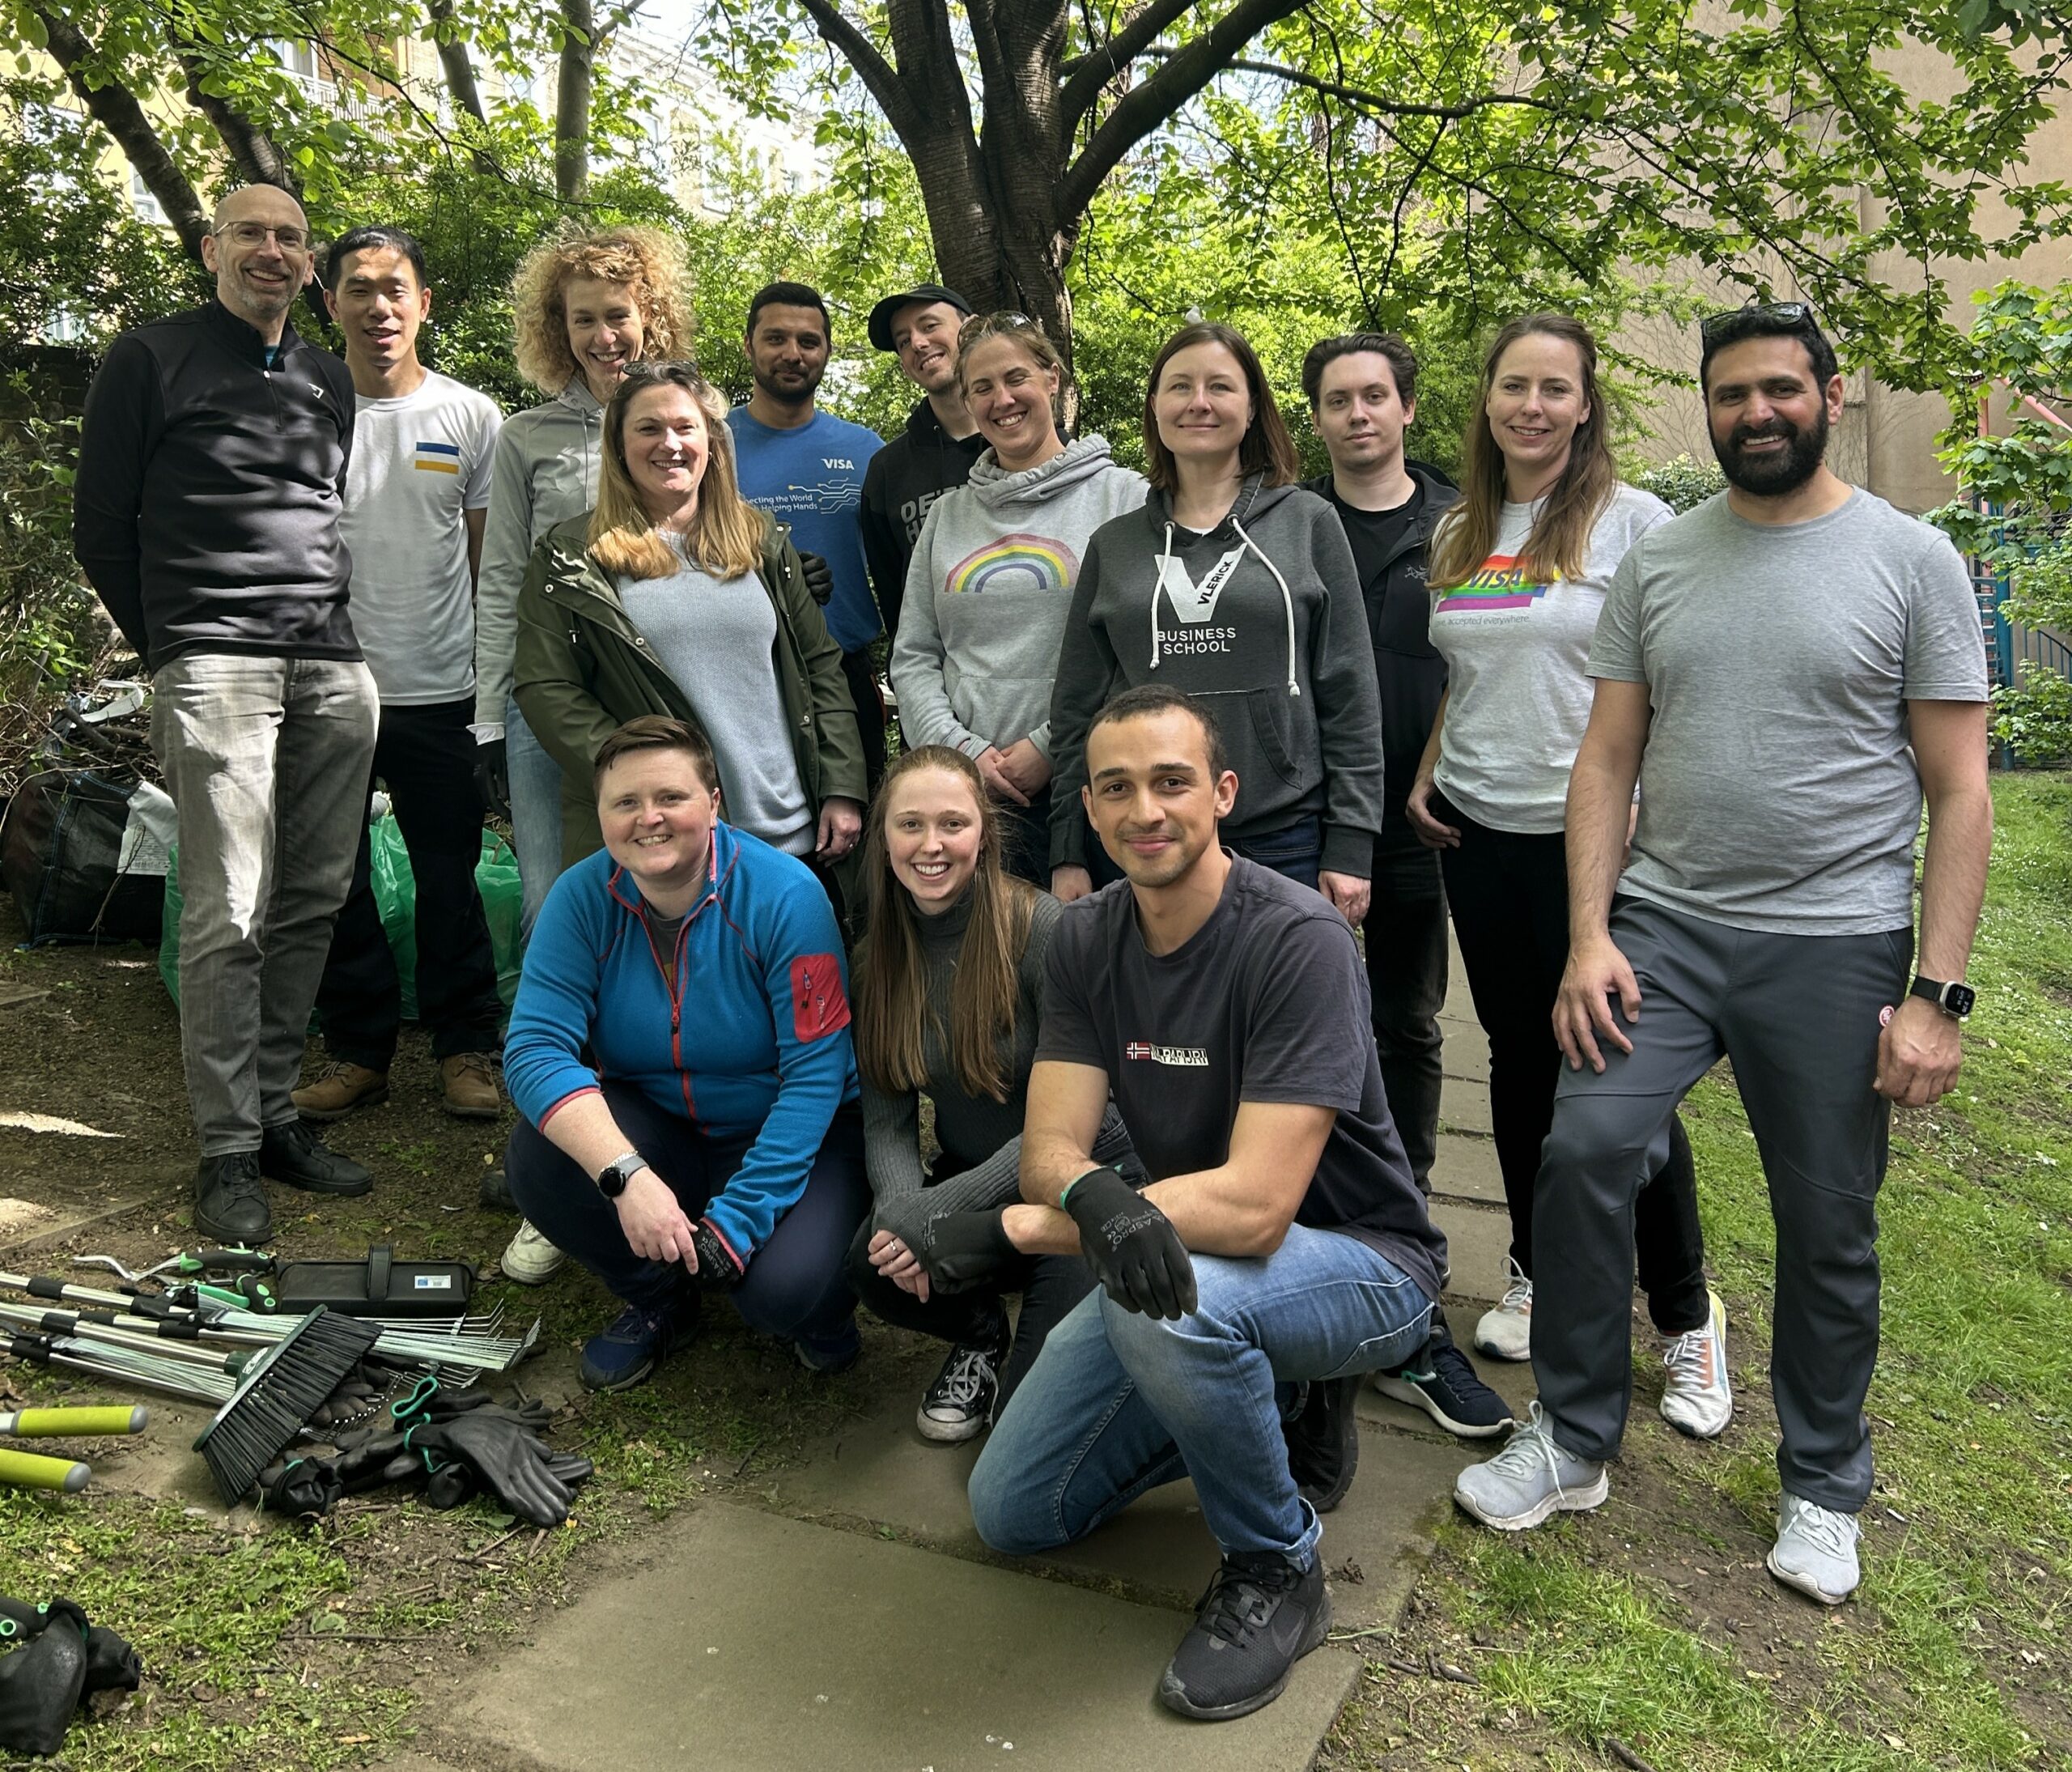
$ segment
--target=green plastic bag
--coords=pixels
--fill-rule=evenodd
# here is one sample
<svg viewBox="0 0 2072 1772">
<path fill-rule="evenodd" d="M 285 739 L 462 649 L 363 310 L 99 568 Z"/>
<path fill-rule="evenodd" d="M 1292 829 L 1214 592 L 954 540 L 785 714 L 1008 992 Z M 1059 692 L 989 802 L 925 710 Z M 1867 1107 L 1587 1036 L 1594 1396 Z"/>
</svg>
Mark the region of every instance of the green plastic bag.
<svg viewBox="0 0 2072 1772">
<path fill-rule="evenodd" d="M 395 958 L 401 988 L 402 1019 L 417 1019 L 415 980 L 414 884 L 406 849 L 393 814 L 384 814 L 369 827 L 371 878 L 381 920 Z M 475 878 L 489 926 L 498 971 L 499 993 L 507 1012 L 514 999 L 522 960 L 520 930 L 522 892 L 515 856 L 508 844 L 485 829 Z M 179 1000 L 178 965 L 180 921 L 183 901 L 178 883 L 178 852 L 175 844 L 168 862 L 159 963 L 159 975 L 176 1005 Z"/>
</svg>

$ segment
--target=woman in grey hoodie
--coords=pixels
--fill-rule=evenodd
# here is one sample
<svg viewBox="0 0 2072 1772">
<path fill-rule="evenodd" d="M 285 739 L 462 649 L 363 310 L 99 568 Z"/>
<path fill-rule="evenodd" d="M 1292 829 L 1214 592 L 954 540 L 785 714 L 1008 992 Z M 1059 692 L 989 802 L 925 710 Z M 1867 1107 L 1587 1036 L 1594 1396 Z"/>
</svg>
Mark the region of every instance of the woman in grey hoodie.
<svg viewBox="0 0 2072 1772">
<path fill-rule="evenodd" d="M 1040 886 L 1050 877 L 1051 704 L 1061 642 L 1089 537 L 1110 518 L 1142 506 L 1147 488 L 1143 477 L 1113 462 L 1108 443 L 1096 436 L 1065 442 L 1056 425 L 1063 363 L 1038 324 L 1017 314 L 1000 313 L 970 319 L 960 330 L 957 376 L 966 403 L 988 447 L 973 466 L 968 484 L 940 496 L 930 508 L 913 554 L 890 665 L 906 746 L 944 745 L 970 757 L 1009 816 L 1004 856 L 1010 871 Z"/>
<path fill-rule="evenodd" d="M 1375 836 L 1382 827 L 1383 773 L 1378 691 L 1357 570 L 1339 518 L 1325 500 L 1296 485 L 1297 460 L 1256 355 L 1240 333 L 1217 323 L 1197 323 L 1175 334 L 1153 361 L 1144 408 L 1151 495 L 1141 509 L 1104 525 L 1090 540 L 1065 632 L 1051 704 L 1051 738 L 1055 767 L 1051 822 L 1052 891 L 1068 901 L 1091 890 L 1092 838 L 1080 805 L 1085 733 L 1101 706 L 1121 689 L 1156 682 L 1205 700 L 1214 712 L 1239 784 L 1233 814 L 1221 827 L 1226 847 L 1318 889 L 1357 924 L 1368 906 Z"/>
</svg>

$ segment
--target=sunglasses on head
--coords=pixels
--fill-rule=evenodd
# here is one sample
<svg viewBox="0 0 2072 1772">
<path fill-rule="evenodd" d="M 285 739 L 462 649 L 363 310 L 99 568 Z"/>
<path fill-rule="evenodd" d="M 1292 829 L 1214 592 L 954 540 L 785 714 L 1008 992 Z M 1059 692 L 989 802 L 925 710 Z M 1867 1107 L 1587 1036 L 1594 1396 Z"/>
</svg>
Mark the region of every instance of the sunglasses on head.
<svg viewBox="0 0 2072 1772">
<path fill-rule="evenodd" d="M 1811 305 L 1801 300 L 1750 304 L 1705 317 L 1700 323 L 1701 343 L 1708 348 L 1742 336 L 1756 334 L 1816 329 Z"/>
</svg>

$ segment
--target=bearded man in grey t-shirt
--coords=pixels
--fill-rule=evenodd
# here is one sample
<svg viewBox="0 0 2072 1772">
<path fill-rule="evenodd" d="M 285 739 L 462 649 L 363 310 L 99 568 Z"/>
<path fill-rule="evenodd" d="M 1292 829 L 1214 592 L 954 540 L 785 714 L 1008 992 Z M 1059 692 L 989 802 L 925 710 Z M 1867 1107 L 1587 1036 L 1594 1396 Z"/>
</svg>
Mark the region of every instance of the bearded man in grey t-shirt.
<svg viewBox="0 0 2072 1772">
<path fill-rule="evenodd" d="M 1838 1604 L 1858 1586 L 1857 1517 L 1871 1489 L 1872 1460 L 1862 1405 L 1876 1360 L 1879 1289 L 1875 1201 L 1886 1166 L 1890 1104 L 1931 1105 L 1955 1084 L 1971 992 L 1962 984 L 1982 899 L 1991 835 L 1982 631 L 1965 566 L 1946 538 L 1829 472 L 1824 448 L 1844 402 L 1834 353 L 1802 303 L 1750 306 L 1705 322 L 1700 372 L 1711 436 L 1730 490 L 1637 542 L 1608 589 L 1589 661 L 1595 699 L 1566 801 L 1572 947 L 1554 1022 L 1567 1062 L 1535 1193 L 1536 1416 L 1495 1459 L 1462 1472 L 1455 1499 L 1484 1523 L 1512 1531 L 1603 1502 L 1629 1403 L 1633 1203 L 1662 1158 L 1676 1103 L 1722 1055 L 1729 1057 L 1768 1175 L 1777 1245 L 1773 1365 L 1782 1494 L 1771 1573 L 1820 1602 Z M 1930 823 L 1921 886 L 1921 973 L 1911 983 L 1914 846 L 1925 797 Z M 1639 819 L 1620 873 L 1637 784 Z"/>
</svg>

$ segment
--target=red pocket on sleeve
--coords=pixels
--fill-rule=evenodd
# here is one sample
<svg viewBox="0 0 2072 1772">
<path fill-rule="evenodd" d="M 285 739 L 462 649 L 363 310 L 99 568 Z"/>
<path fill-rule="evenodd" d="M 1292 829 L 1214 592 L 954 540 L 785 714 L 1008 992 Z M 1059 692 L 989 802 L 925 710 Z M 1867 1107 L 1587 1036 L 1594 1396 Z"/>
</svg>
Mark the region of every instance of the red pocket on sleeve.
<svg viewBox="0 0 2072 1772">
<path fill-rule="evenodd" d="M 801 1042 L 813 1040 L 847 1027 L 851 1022 L 837 957 L 830 953 L 796 957 L 791 964 L 791 980 L 795 1037 Z"/>
</svg>

